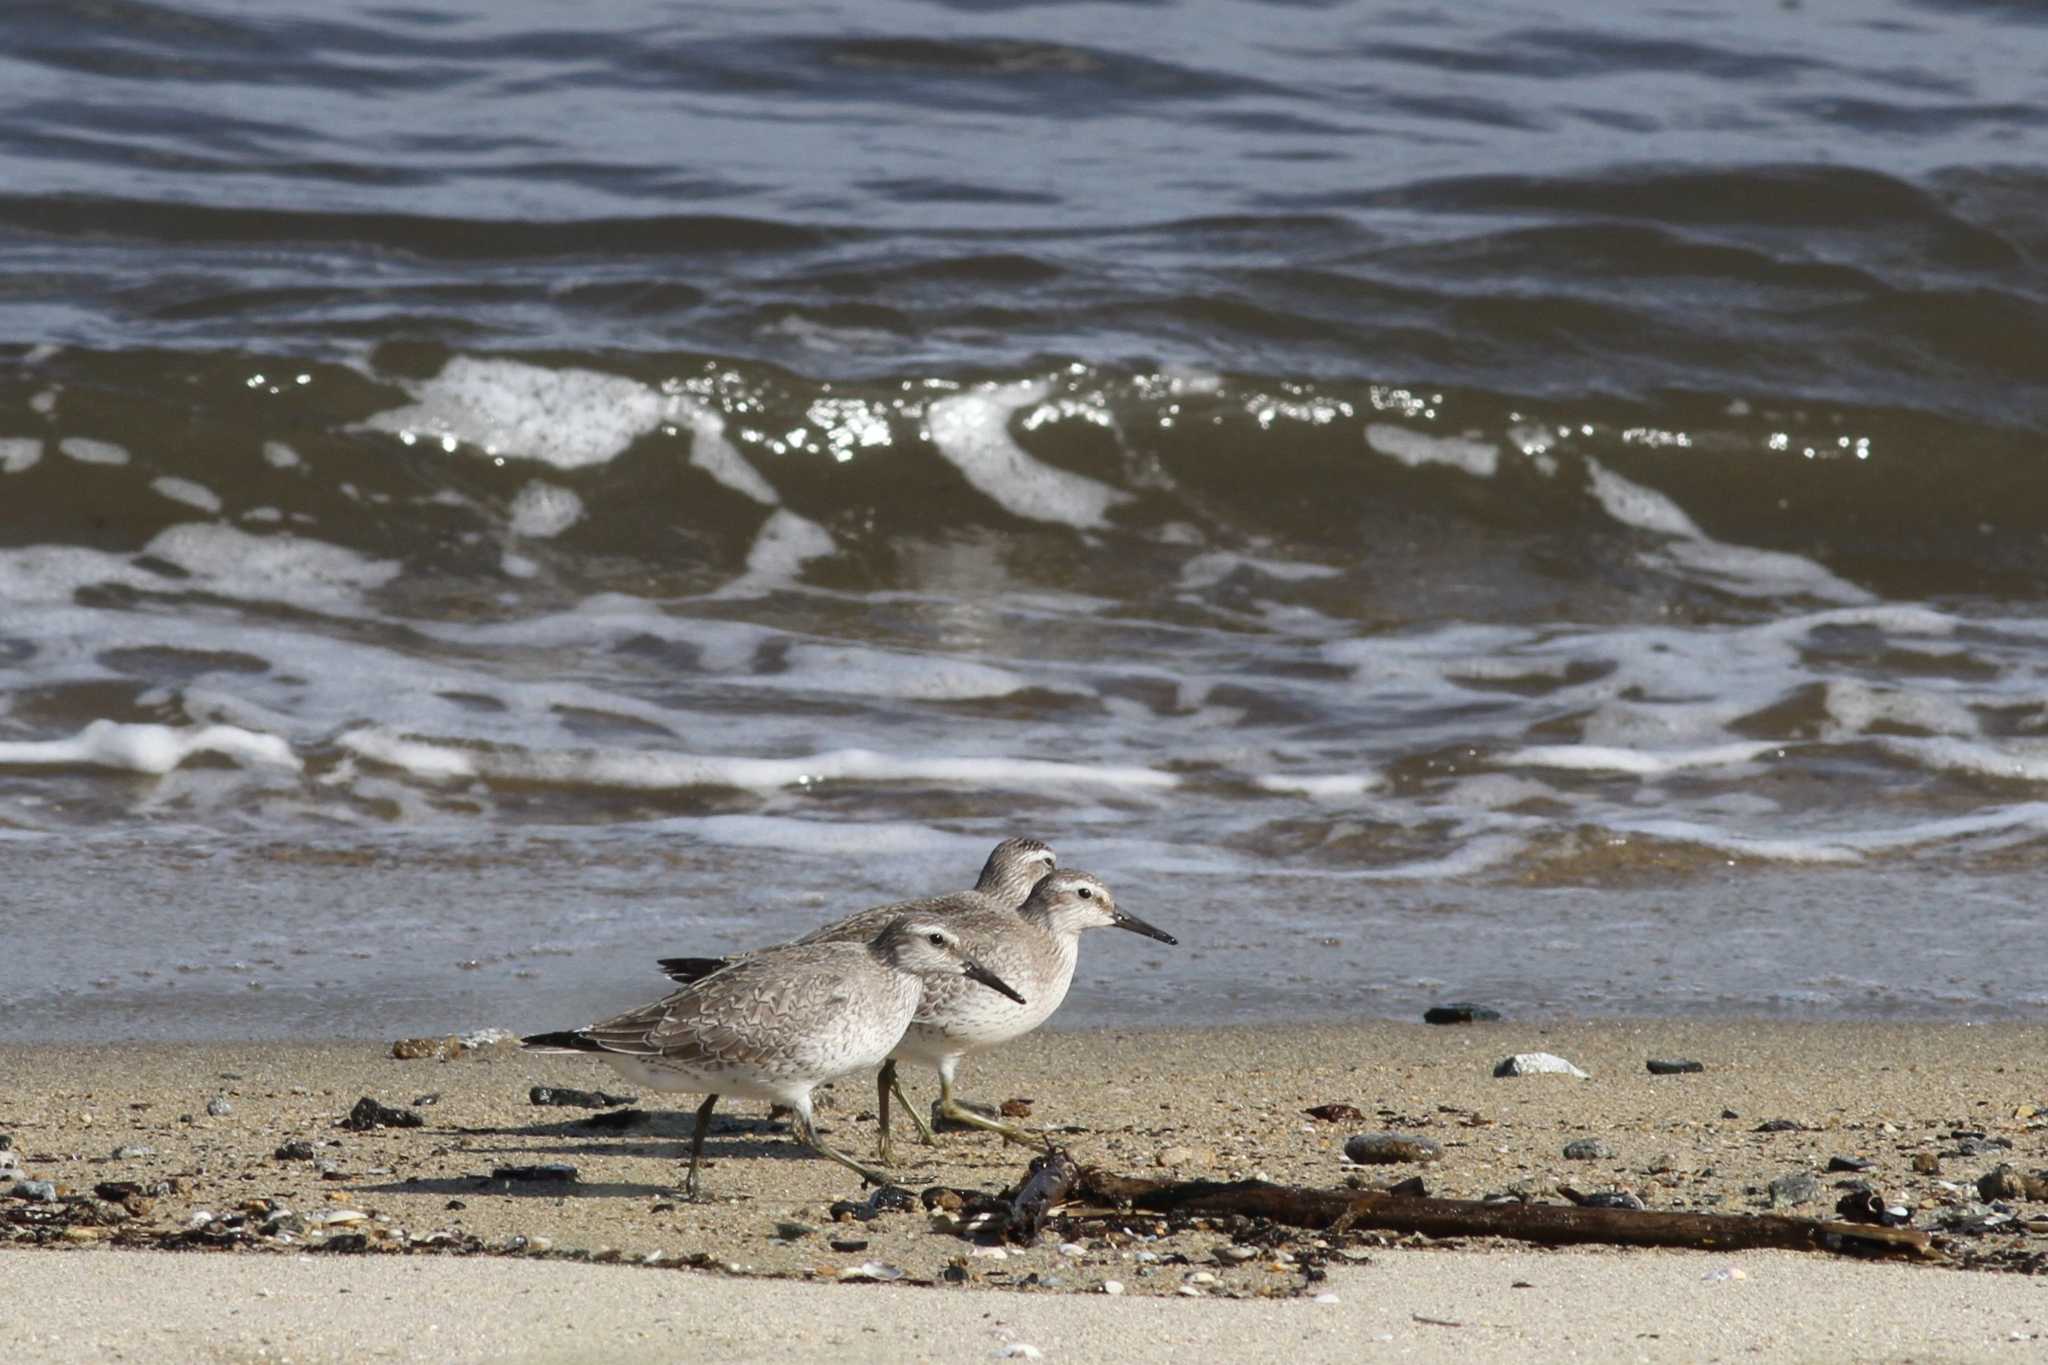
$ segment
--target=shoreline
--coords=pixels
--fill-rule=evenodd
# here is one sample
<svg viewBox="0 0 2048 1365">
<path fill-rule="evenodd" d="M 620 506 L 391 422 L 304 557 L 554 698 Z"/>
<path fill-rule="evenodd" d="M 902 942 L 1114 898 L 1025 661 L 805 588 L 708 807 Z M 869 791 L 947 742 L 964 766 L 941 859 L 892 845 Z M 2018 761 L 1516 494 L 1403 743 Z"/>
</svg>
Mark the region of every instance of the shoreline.
<svg viewBox="0 0 2048 1365">
<path fill-rule="evenodd" d="M 619 1111 L 532 1105 L 531 1086 L 632 1093 L 609 1069 L 577 1057 L 527 1055 L 501 1044 L 446 1060 L 394 1060 L 389 1041 L 0 1045 L 0 1124 L 23 1176 L 86 1193 L 107 1182 L 133 1182 L 143 1202 L 125 1223 L 50 1238 L 92 1254 L 137 1238 L 288 1253 L 260 1260 L 333 1267 L 390 1262 L 454 1284 L 513 1265 L 580 1277 L 610 1258 L 702 1265 L 679 1283 L 785 1287 L 854 1295 L 933 1284 L 932 1302 L 967 1290 L 1023 1290 L 1004 1301 L 1095 1303 L 1114 1279 L 1124 1298 L 1292 1300 L 1304 1311 L 1367 1268 L 1453 1253 L 1500 1265 L 1560 1259 L 1626 1278 L 1688 1253 L 1540 1249 L 1477 1241 L 1454 1253 L 1370 1236 L 1270 1235 L 1226 1219 L 1176 1223 L 1136 1217 L 1085 1226 L 1000 1255 L 932 1225 L 924 1210 L 833 1212 L 865 1196 L 845 1170 L 806 1154 L 754 1104 L 723 1105 L 707 1145 L 706 1203 L 676 1198 L 693 1099 L 640 1094 L 644 1119 L 611 1133 L 587 1122 Z M 1559 1188 L 1631 1191 L 1652 1209 L 1831 1217 L 1846 1181 L 1865 1180 L 1930 1231 L 1982 1204 L 1975 1182 L 2003 1162 L 2029 1173 L 2047 1164 L 2048 1085 L 2032 1063 L 2048 1046 L 2048 1026 L 1654 1020 L 1434 1026 L 1382 1023 L 1041 1033 L 967 1064 L 960 1083 L 969 1098 L 1030 1100 L 1029 1124 L 1073 1127 L 1058 1136 L 1082 1162 L 1152 1176 L 1371 1187 L 1419 1174 L 1433 1196 L 1559 1200 Z M 900 1184 L 998 1190 L 1022 1177 L 1029 1153 L 984 1134 L 947 1135 L 931 1150 L 899 1127 Z M 2038 1270 L 2048 1262 L 2048 1205 L 2015 1200 L 2011 1225 L 1955 1239 L 1989 1268 Z M 840 1080 L 820 1116 L 847 1152 L 872 1153 L 872 1079 Z M 1426 1165 L 1353 1166 L 1342 1156 L 1347 1137 L 1378 1130 L 1418 1134 L 1442 1146 Z M 1829 1256 L 1728 1252 L 1715 1264 L 1770 1265 L 1774 1276 L 1828 1283 L 1850 1263 Z M 1529 1050 L 1561 1054 L 1591 1074 L 1494 1078 L 1494 1063 Z M 420 1118 L 420 1126 L 352 1132 L 336 1125 L 364 1095 Z M 572 1163 L 574 1182 L 492 1179 L 499 1167 Z M 1912 1296 L 1956 1277 L 1938 1268 L 1888 1266 Z M 1697 1074 L 1649 1075 L 1650 1057 L 1700 1061 Z M 1323 1123 L 1303 1111 L 1324 1104 L 1354 1105 L 1361 1119 Z M 2037 1276 L 1970 1274 L 1967 1281 L 2041 1289 Z M 198 1261 L 244 1283 L 248 1255 Z M 431 1256 L 435 1250 L 500 1250 L 525 1237 L 520 1256 Z M 836 1285 L 869 1265 L 902 1285 Z M 1567 1159 L 1565 1145 L 1588 1138 L 1612 1155 Z M 930 1098 L 931 1077 L 905 1072 L 914 1101 Z M 1826 1170 L 1835 1157 L 1871 1163 L 1854 1176 Z M 28 1236 L 0 1221 L 0 1251 Z M 1590 1290 L 1583 1311 L 1608 1311 Z"/>
</svg>

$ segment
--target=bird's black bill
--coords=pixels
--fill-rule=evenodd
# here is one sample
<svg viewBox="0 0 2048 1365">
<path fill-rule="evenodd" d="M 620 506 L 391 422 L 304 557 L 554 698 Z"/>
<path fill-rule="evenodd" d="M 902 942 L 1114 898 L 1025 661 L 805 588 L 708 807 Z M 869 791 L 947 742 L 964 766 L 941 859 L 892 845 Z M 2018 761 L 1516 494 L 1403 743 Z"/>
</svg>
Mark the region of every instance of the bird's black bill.
<svg viewBox="0 0 2048 1365">
<path fill-rule="evenodd" d="M 963 973 L 970 979 L 987 986 L 1019 1004 L 1026 1004 L 1025 998 L 994 973 L 974 960 L 966 959 Z"/>
<path fill-rule="evenodd" d="M 1112 923 L 1117 927 L 1146 936 L 1170 945 L 1177 945 L 1177 938 L 1137 917 L 1118 910 Z"/>
</svg>

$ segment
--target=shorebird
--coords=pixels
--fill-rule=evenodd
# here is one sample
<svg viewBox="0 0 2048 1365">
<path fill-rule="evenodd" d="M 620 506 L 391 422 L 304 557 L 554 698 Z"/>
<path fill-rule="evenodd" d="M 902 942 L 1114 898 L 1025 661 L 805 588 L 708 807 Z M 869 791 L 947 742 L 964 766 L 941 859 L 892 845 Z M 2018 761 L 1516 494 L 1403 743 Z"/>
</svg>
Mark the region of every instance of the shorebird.
<svg viewBox="0 0 2048 1365">
<path fill-rule="evenodd" d="M 978 903 L 999 911 L 1014 911 L 1023 904 L 1038 880 L 1057 867 L 1057 855 L 1050 845 L 1036 838 L 1013 837 L 999 842 L 989 854 L 972 891 L 876 906 L 835 922 L 793 941 L 800 944 L 867 937 L 905 912 L 943 904 L 949 909 Z M 694 982 L 751 954 L 738 954 L 721 957 L 677 957 L 658 959 L 658 964 L 671 979 L 680 983 Z M 935 1141 L 930 1127 L 897 1086 L 893 1066 L 885 1067 L 883 1079 L 908 1112 L 925 1145 Z M 880 1148 L 883 1161 L 893 1160 L 886 1121 Z M 889 1107 L 885 1097 L 880 1111 L 886 1116 Z"/>
<path fill-rule="evenodd" d="M 595 1053 L 630 1080 L 654 1090 L 706 1094 L 696 1114 L 685 1192 L 693 1200 L 700 1196 L 699 1167 L 713 1108 L 722 1094 L 780 1103 L 793 1111 L 795 1135 L 807 1146 L 879 1186 L 888 1178 L 826 1145 L 816 1133 L 810 1096 L 817 1083 L 883 1062 L 899 1042 L 927 990 L 957 983 L 1023 1004 L 1026 999 L 965 949 L 957 932 L 935 915 L 897 915 L 868 937 L 786 947 L 753 954 L 654 1003 L 580 1029 L 537 1034 L 521 1039 L 528 1051 Z"/>
<path fill-rule="evenodd" d="M 1037 1137 L 957 1099 L 953 1081 L 961 1060 L 1029 1032 L 1046 1020 L 1065 998 L 1077 963 L 1079 934 L 1094 927 L 1120 927 L 1173 945 L 1173 935 L 1119 909 L 1109 888 L 1091 873 L 1063 869 L 1046 875 L 1016 911 L 1000 909 L 986 897 L 969 891 L 864 912 L 809 935 L 803 944 L 858 939 L 883 909 L 941 923 L 958 934 L 965 950 L 1018 984 L 1023 1000 L 977 999 L 954 979 L 931 981 L 907 1031 L 883 1064 L 877 1078 L 881 1160 L 894 1162 L 889 1123 L 892 1093 L 910 1107 L 897 1085 L 896 1063 L 905 1060 L 925 1062 L 939 1072 L 940 1096 L 933 1110 L 939 1118 L 998 1133 L 1007 1140 L 1026 1145 Z"/>
</svg>

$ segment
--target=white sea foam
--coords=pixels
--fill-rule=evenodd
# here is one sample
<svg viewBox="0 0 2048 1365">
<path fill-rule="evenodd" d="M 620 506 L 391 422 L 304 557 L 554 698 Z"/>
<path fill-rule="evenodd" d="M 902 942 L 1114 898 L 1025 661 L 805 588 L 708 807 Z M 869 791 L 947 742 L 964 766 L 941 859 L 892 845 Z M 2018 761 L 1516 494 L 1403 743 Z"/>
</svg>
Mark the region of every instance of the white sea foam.
<svg viewBox="0 0 2048 1365">
<path fill-rule="evenodd" d="M 456 356 L 432 379 L 406 383 L 416 402 L 369 417 L 362 425 L 412 441 L 427 437 L 453 449 L 464 445 L 483 455 L 534 459 L 566 471 L 609 462 L 663 422 L 671 404 L 659 391 L 630 378 L 577 368 L 546 368 L 508 359 Z"/>
<path fill-rule="evenodd" d="M 1524 766 L 1595 772 L 1614 772 L 1640 776 L 1657 776 L 1690 769 L 1731 766 L 1750 762 L 1784 746 L 1776 741 L 1749 741 L 1682 750 L 1652 751 L 1588 744 L 1521 747 L 1500 755 L 1494 761 L 1505 766 Z"/>
<path fill-rule="evenodd" d="M 161 496 L 211 514 L 218 513 L 222 507 L 222 501 L 218 494 L 195 481 L 173 476 L 162 476 L 152 480 L 150 487 Z"/>
<path fill-rule="evenodd" d="M 1612 821 L 1608 827 L 1622 833 L 1646 835 L 1658 839 L 1695 844 L 1743 857 L 1781 862 L 1838 864 L 1858 862 L 1863 854 L 1838 836 L 1756 838 L 1685 819 L 1663 819 Z"/>
<path fill-rule="evenodd" d="M 1007 696 L 1031 686 L 1030 680 L 1012 671 L 943 655 L 909 654 L 850 645 L 797 644 L 786 654 L 787 671 L 755 679 L 756 684 L 855 695 L 944 701 Z"/>
<path fill-rule="evenodd" d="M 286 469 L 300 466 L 303 462 L 299 454 L 291 447 L 284 442 L 272 440 L 264 443 L 262 451 L 265 461 L 274 468 Z"/>
<path fill-rule="evenodd" d="M 85 437 L 67 437 L 59 442 L 59 449 L 61 453 L 77 462 L 97 465 L 120 466 L 129 464 L 131 457 L 127 449 L 116 443 Z"/>
<path fill-rule="evenodd" d="M 1921 737 L 1879 736 L 1874 739 L 1885 750 L 1927 768 L 2026 782 L 2048 782 L 2048 738 L 2018 737 L 1976 741 L 1952 737 Z"/>
<path fill-rule="evenodd" d="M 1850 733 L 1863 734 L 1879 724 L 1908 727 L 1940 734 L 1974 736 L 1980 728 L 1977 716 L 1965 699 L 1954 695 L 1927 691 L 1876 687 L 1856 679 L 1831 679 L 1825 686 L 1825 707 L 1831 719 Z"/>
<path fill-rule="evenodd" d="M 688 460 L 718 482 L 763 506 L 774 507 L 780 504 L 780 497 L 762 474 L 745 459 L 726 436 L 724 418 L 693 398 L 680 393 L 671 393 L 668 400 L 671 420 L 689 429 L 692 437 Z"/>
<path fill-rule="evenodd" d="M 514 498 L 510 508 L 510 525 L 515 534 L 536 539 L 551 538 L 567 530 L 584 516 L 584 506 L 579 496 L 571 490 L 534 479 L 527 483 Z"/>
<path fill-rule="evenodd" d="M 16 438 L 0 438 L 0 473 L 10 474 L 26 472 L 40 461 L 43 451 L 43 443 L 39 438 L 20 437 Z"/>
<path fill-rule="evenodd" d="M 1392 423 L 1376 422 L 1367 425 L 1364 432 L 1365 441 L 1374 450 L 1412 468 L 1428 464 L 1448 466 L 1478 477 L 1493 477 L 1498 467 L 1499 446 L 1464 436 L 1435 436 Z"/>
<path fill-rule="evenodd" d="M 378 727 L 364 727 L 341 735 L 335 743 L 350 752 L 430 778 L 491 778 L 643 790 L 725 787 L 765 791 L 830 782 L 945 782 L 985 789 L 1094 786 L 1125 790 L 1164 790 L 1179 785 L 1176 776 L 1146 767 L 1068 763 L 1007 757 L 898 756 L 862 749 L 841 749 L 798 758 L 771 759 L 640 750 L 537 751 L 504 749 L 464 749 L 403 736 Z"/>
<path fill-rule="evenodd" d="M 1106 527 L 1108 509 L 1129 500 L 1130 495 L 1095 480 L 1044 463 L 1029 455 L 1008 432 L 1010 418 L 1019 410 L 1044 401 L 1050 394 L 1050 384 L 1034 382 L 986 386 L 931 403 L 925 421 L 935 447 L 976 489 L 1019 518 L 1090 528 Z"/>
<path fill-rule="evenodd" d="M 1342 800 L 1354 798 L 1384 785 L 1384 779 L 1380 774 L 1371 772 L 1328 774 L 1265 774 L 1254 777 L 1254 785 L 1267 792 L 1305 795 L 1318 800 Z"/>
<path fill-rule="evenodd" d="M 745 573 L 720 587 L 712 596 L 720 598 L 741 598 L 757 596 L 795 584 L 806 562 L 834 554 L 838 548 L 828 531 L 814 522 L 779 507 L 762 523 L 749 550 Z"/>
<path fill-rule="evenodd" d="M 1657 555 L 1647 556 L 1648 562 L 1670 564 L 1684 577 L 1706 580 L 1719 590 L 1746 597 L 1808 597 L 1847 603 L 1875 603 L 1875 595 L 1842 579 L 1814 561 L 1793 554 L 1725 543 L 1708 537 L 1676 503 L 1664 495 L 1630 481 L 1589 458 L 1585 460 L 1591 492 L 1610 517 L 1623 524 L 1672 538 Z"/>
<path fill-rule="evenodd" d="M 307 606 L 334 606 L 355 602 L 364 593 L 387 584 L 401 572 L 397 561 L 372 560 L 341 547 L 288 534 L 255 535 L 230 526 L 199 523 L 182 523 L 165 529 L 150 541 L 144 553 L 184 568 L 198 585 L 226 596 L 287 602 Z M 158 589 L 168 586 L 162 579 L 154 581 Z"/>
<path fill-rule="evenodd" d="M 120 723 L 104 719 L 91 722 L 74 737 L 61 740 L 0 742 L 0 766 L 91 766 L 160 775 L 171 771 L 195 753 L 215 753 L 248 765 L 263 765 L 296 770 L 302 765 L 288 743 L 276 735 L 258 733 L 230 725 L 178 728 L 158 724 Z"/>
<path fill-rule="evenodd" d="M 1180 586 L 1188 590 L 1213 586 L 1242 570 L 1285 582 L 1292 582 L 1339 577 L 1342 571 L 1325 565 L 1260 558 L 1227 551 L 1216 551 L 1191 557 L 1180 569 Z"/>
</svg>

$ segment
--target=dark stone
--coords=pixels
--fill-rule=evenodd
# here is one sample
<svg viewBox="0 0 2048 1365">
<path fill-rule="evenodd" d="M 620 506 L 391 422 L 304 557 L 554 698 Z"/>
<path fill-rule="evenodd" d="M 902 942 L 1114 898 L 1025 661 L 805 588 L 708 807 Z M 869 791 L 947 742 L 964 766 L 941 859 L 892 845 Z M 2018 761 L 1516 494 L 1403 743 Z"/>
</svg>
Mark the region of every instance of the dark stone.
<svg viewBox="0 0 2048 1365">
<path fill-rule="evenodd" d="M 1428 1188 L 1423 1178 L 1419 1176 L 1412 1176 L 1385 1188 L 1382 1192 L 1386 1195 L 1399 1197 L 1420 1198 L 1428 1198 Z"/>
<path fill-rule="evenodd" d="M 1604 1142 L 1595 1138 L 1583 1138 L 1566 1144 L 1563 1150 L 1563 1156 L 1568 1159 L 1577 1160 L 1593 1160 L 1611 1158 L 1615 1156 L 1615 1150 Z"/>
<path fill-rule="evenodd" d="M 636 1109 L 622 1109 L 592 1115 L 582 1120 L 582 1126 L 602 1131 L 624 1131 L 650 1121 L 651 1117 L 647 1111 Z"/>
<path fill-rule="evenodd" d="M 1425 1023 L 1435 1025 L 1448 1025 L 1502 1021 L 1503 1015 L 1499 1011 L 1472 1002 L 1453 1002 L 1427 1008 L 1423 1017 Z"/>
<path fill-rule="evenodd" d="M 1876 1163 L 1870 1159 L 1834 1156 L 1829 1161 L 1826 1170 L 1831 1173 L 1841 1172 L 1858 1173 L 1872 1169 Z"/>
<path fill-rule="evenodd" d="M 13 1138 L 11 1134 L 0 1133 L 0 1151 L 5 1151 L 12 1150 L 13 1146 Z"/>
<path fill-rule="evenodd" d="M 415 1111 L 399 1109 L 383 1104 L 368 1096 L 359 1099 L 348 1115 L 341 1123 L 341 1127 L 354 1131 L 367 1131 L 380 1127 L 408 1128 L 424 1126 L 425 1117 Z"/>
<path fill-rule="evenodd" d="M 363 1233 L 343 1233 L 329 1236 L 324 1242 L 311 1244 L 307 1249 L 312 1251 L 342 1254 L 355 1254 L 364 1253 L 369 1250 L 369 1238 Z"/>
<path fill-rule="evenodd" d="M 536 1106 L 556 1106 L 604 1109 L 636 1103 L 638 1097 L 629 1095 L 615 1095 L 600 1091 L 592 1091 L 557 1087 L 535 1086 L 529 1090 L 529 1102 Z"/>
<path fill-rule="evenodd" d="M 1705 1071 L 1704 1064 L 1695 1060 L 1675 1059 L 1647 1059 L 1646 1066 L 1648 1073 L 1655 1075 L 1666 1075 L 1700 1073 Z"/>
<path fill-rule="evenodd" d="M 1646 1207 L 1643 1201 L 1631 1192 L 1620 1190 L 1597 1191 L 1584 1194 L 1562 1188 L 1561 1192 L 1574 1203 L 1585 1207 L 1608 1208 L 1636 1211 L 1643 1211 Z"/>
<path fill-rule="evenodd" d="M 831 1239 L 828 1244 L 833 1251 L 841 1253 L 853 1253 L 867 1250 L 870 1244 L 868 1240 L 862 1239 Z"/>
<path fill-rule="evenodd" d="M 1429 1139 L 1414 1135 L 1387 1132 L 1354 1136 L 1345 1145 L 1345 1156 L 1357 1164 L 1429 1163 L 1440 1159 L 1442 1152 L 1441 1145 Z"/>
<path fill-rule="evenodd" d="M 278 1160 L 313 1160 L 316 1155 L 316 1148 L 312 1142 L 297 1138 L 281 1145 L 274 1151 L 274 1158 Z"/>
<path fill-rule="evenodd" d="M 506 1181 L 570 1183 L 578 1180 L 578 1172 L 575 1166 L 565 1163 L 546 1163 L 542 1164 L 495 1167 L 491 1174 L 491 1180 Z"/>
<path fill-rule="evenodd" d="M 444 1210 L 449 1211 L 461 1211 L 466 1209 L 467 1205 L 463 1200 L 457 1199 L 450 1199 L 444 1206 Z"/>
<path fill-rule="evenodd" d="M 441 1092 L 432 1092 L 414 1097 L 411 1107 L 418 1108 L 427 1107 L 437 1104 L 442 1097 Z"/>
<path fill-rule="evenodd" d="M 1014 1097 L 1003 1101 L 999 1107 L 1000 1116 L 1007 1118 L 1025 1118 L 1031 1115 L 1034 1101 L 1028 1098 Z"/>
<path fill-rule="evenodd" d="M 1816 1177 L 1809 1173 L 1798 1172 L 1779 1177 L 1771 1181 L 1767 1188 L 1768 1199 L 1772 1208 L 1792 1207 L 1812 1202 L 1822 1197 L 1822 1187 Z"/>
<path fill-rule="evenodd" d="M 1303 1111 L 1309 1116 L 1323 1122 L 1361 1122 L 1365 1116 L 1359 1109 L 1352 1105 L 1344 1103 L 1330 1103 L 1313 1107 Z"/>
<path fill-rule="evenodd" d="M 1843 1195 L 1836 1205 L 1836 1213 L 1846 1221 L 1887 1226 L 1904 1226 L 1911 1222 L 1911 1210 L 1904 1205 L 1889 1203 L 1877 1192 L 1864 1185 L 1858 1184 Z"/>
<path fill-rule="evenodd" d="M 1792 1132 L 1805 1131 L 1805 1126 L 1797 1121 L 1780 1118 L 1766 1121 L 1758 1125 L 1754 1131 L 1761 1133 Z"/>
</svg>

